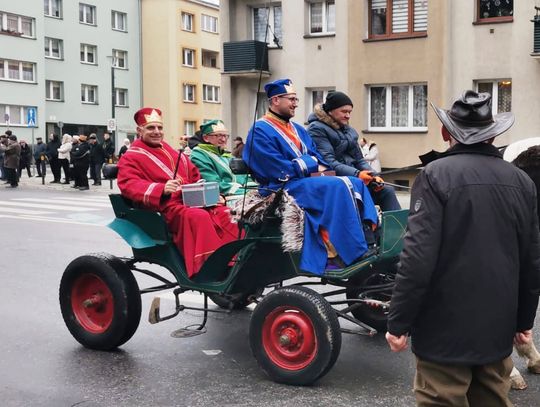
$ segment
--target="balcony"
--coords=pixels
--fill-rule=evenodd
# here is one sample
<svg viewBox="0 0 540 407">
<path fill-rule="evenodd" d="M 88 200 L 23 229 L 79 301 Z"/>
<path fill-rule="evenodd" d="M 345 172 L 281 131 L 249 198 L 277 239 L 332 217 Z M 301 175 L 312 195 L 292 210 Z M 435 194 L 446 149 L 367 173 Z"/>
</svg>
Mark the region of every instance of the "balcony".
<svg viewBox="0 0 540 407">
<path fill-rule="evenodd" d="M 540 13 L 540 9 L 539 7 L 535 7 L 536 11 L 536 14 L 531 21 L 532 21 L 534 25 L 533 36 L 533 51 L 531 54 L 531 56 L 540 62 L 540 16 L 539 11 Z"/>
<path fill-rule="evenodd" d="M 268 64 L 268 51 L 267 44 L 263 42 L 251 40 L 245 41 L 237 41 L 227 42 L 223 44 L 224 63 L 224 68 L 223 73 L 230 76 L 253 77 L 257 77 L 262 69 L 262 75 L 266 77 L 270 76 Z"/>
</svg>

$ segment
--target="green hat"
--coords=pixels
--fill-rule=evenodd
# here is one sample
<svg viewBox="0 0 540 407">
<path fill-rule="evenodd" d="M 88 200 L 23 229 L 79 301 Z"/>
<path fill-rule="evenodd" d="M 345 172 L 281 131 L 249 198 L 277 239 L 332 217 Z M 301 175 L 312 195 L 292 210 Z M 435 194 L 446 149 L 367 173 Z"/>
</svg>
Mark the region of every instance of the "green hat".
<svg viewBox="0 0 540 407">
<path fill-rule="evenodd" d="M 201 125 L 200 128 L 202 135 L 206 135 L 217 132 L 229 134 L 229 132 L 222 121 L 220 120 L 211 120 Z"/>
</svg>

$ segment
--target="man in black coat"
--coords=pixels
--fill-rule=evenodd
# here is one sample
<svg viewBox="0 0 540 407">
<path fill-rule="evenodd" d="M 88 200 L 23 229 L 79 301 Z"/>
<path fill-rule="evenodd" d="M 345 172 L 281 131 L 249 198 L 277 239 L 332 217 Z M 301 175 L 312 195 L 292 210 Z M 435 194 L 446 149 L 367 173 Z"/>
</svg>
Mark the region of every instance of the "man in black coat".
<svg viewBox="0 0 540 407">
<path fill-rule="evenodd" d="M 92 185 L 97 186 L 101 185 L 101 171 L 106 159 L 106 154 L 101 144 L 98 143 L 96 134 L 92 133 L 89 137 L 90 151 L 90 177 L 94 180 Z"/>
<path fill-rule="evenodd" d="M 510 386 L 509 377 L 513 364 L 510 358 L 513 342 L 522 343 L 530 341 L 540 290 L 540 249 L 535 185 L 525 173 L 503 160 L 501 154 L 492 144 L 494 138 L 510 128 L 514 121 L 512 113 L 505 113 L 492 117 L 490 94 L 466 91 L 447 112 L 432 105 L 443 125 L 442 136 L 451 145 L 443 156 L 430 164 L 418 175 L 411 192 L 411 210 L 389 313 L 387 340 L 393 352 L 407 348 L 407 334 L 412 335 L 412 349 L 417 358 L 417 370 L 414 387 L 417 403 L 422 406 L 434 405 L 509 406 L 508 393 Z"/>
<path fill-rule="evenodd" d="M 46 148 L 46 153 L 53 175 L 54 179 L 49 183 L 61 183 L 61 164 L 58 157 L 58 148 L 62 145 L 58 135 L 50 133 L 49 137 L 49 141 Z"/>
<path fill-rule="evenodd" d="M 87 174 L 90 164 L 90 147 L 87 141 L 86 135 L 81 134 L 77 143 L 73 145 L 72 149 L 70 153 L 73 162 L 74 168 L 74 179 L 75 183 L 74 188 L 78 188 L 80 190 L 89 190 L 88 179 Z"/>
</svg>

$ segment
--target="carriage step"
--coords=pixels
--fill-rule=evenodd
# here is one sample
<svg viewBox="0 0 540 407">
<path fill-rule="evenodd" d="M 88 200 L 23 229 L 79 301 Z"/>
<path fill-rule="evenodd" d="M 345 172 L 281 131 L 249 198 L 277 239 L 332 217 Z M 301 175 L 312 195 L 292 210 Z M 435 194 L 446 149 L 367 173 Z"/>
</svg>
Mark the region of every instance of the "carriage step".
<svg viewBox="0 0 540 407">
<path fill-rule="evenodd" d="M 180 311 L 184 308 L 178 305 L 175 312 L 169 315 L 165 316 L 160 316 L 160 303 L 161 297 L 154 297 L 150 307 L 149 313 L 148 320 L 150 324 L 155 324 L 172 318 L 179 314 Z"/>
</svg>

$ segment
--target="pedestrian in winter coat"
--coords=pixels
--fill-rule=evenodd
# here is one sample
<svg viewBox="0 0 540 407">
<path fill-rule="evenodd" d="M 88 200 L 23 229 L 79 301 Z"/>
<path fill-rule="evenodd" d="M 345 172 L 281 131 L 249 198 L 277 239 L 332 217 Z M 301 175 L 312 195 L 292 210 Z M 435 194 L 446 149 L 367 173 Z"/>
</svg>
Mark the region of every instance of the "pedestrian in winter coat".
<svg viewBox="0 0 540 407">
<path fill-rule="evenodd" d="M 2 180 L 6 180 L 6 173 L 4 165 L 4 150 L 0 148 L 0 179 Z M 7 140 L 7 135 L 3 134 L 1 135 L 0 136 L 0 145 L 2 145 L 7 146 L 8 138 Z"/>
<path fill-rule="evenodd" d="M 82 190 L 87 190 L 89 189 L 87 173 L 90 165 L 90 147 L 87 141 L 87 135 L 79 135 L 78 143 L 74 143 L 71 152 L 71 157 L 73 162 L 74 168 L 74 173 L 75 183 L 73 187 Z"/>
<path fill-rule="evenodd" d="M 93 186 L 101 185 L 101 173 L 103 165 L 106 161 L 106 155 L 102 145 L 97 142 L 97 137 L 95 134 L 91 134 L 89 138 L 90 150 L 90 176 L 93 180 Z"/>
<path fill-rule="evenodd" d="M 61 183 L 61 166 L 58 155 L 58 149 L 61 145 L 61 143 L 58 135 L 54 134 L 50 134 L 49 139 L 47 146 L 46 152 L 47 156 L 53 175 L 54 179 L 49 183 Z"/>
<path fill-rule="evenodd" d="M 21 150 L 20 146 L 15 135 L 11 134 L 8 137 L 8 141 L 7 145 L 0 144 L 0 149 L 4 151 L 4 167 L 6 171 L 6 177 L 10 187 L 14 188 L 18 186 L 18 177 L 17 173 L 19 165 Z"/>
<path fill-rule="evenodd" d="M 104 152 L 105 159 L 104 163 L 105 162 L 110 164 L 114 162 L 114 157 L 115 147 L 113 142 L 110 137 L 110 133 L 104 133 L 104 140 L 101 146 Z"/>
<path fill-rule="evenodd" d="M 44 177 L 46 174 L 46 166 L 47 162 L 46 149 L 46 144 L 43 142 L 41 137 L 36 137 L 36 144 L 34 147 L 34 159 L 37 173 L 36 177 Z"/>
<path fill-rule="evenodd" d="M 373 140 L 366 140 L 365 138 L 361 138 L 359 142 L 363 156 L 366 161 L 377 173 L 381 172 L 381 165 L 379 157 L 379 152 L 378 148 L 376 144 Z"/>
<path fill-rule="evenodd" d="M 123 142 L 123 146 L 120 148 L 118 156 L 118 159 L 120 159 L 125 152 L 130 148 L 131 143 L 129 139 L 127 137 Z"/>
<path fill-rule="evenodd" d="M 503 160 L 499 150 L 492 145 L 494 138 L 509 129 L 515 120 L 511 112 L 492 117 L 490 94 L 466 91 L 447 112 L 432 105 L 443 125 L 442 136 L 451 146 L 440 158 L 426 166 L 416 179 L 411 192 L 411 210 L 388 317 L 387 341 L 394 352 L 407 348 L 407 334 L 412 335 L 412 351 L 416 354 L 417 366 L 414 389 L 418 405 L 509 406 L 510 374 L 513 364 L 509 357 L 514 343 L 530 342 L 540 289 L 540 249 L 536 190 L 533 182 L 525 173 Z"/>
<path fill-rule="evenodd" d="M 354 128 L 349 125 L 349 121 L 353 108 L 352 100 L 344 93 L 340 92 L 330 92 L 324 104 L 317 104 L 308 118 L 309 125 L 307 129 L 318 150 L 331 169 L 335 171 L 337 176 L 351 176 L 360 178 L 366 185 L 370 185 L 370 192 L 375 204 L 379 205 L 384 211 L 401 209 L 393 188 L 389 186 L 383 186 L 383 179 L 376 175 L 375 171 L 365 160 L 358 144 L 358 134 Z"/>
<path fill-rule="evenodd" d="M 236 158 L 242 158 L 242 156 L 243 150 L 245 145 L 242 138 L 238 136 L 239 137 L 235 137 L 234 142 L 234 146 L 232 152 L 232 156 Z"/>
<path fill-rule="evenodd" d="M 62 138 L 62 143 L 58 150 L 58 156 L 61 167 L 64 173 L 64 180 L 62 184 L 70 184 L 70 158 L 71 158 L 70 154 L 72 147 L 72 139 L 71 135 L 65 133 Z"/>
<path fill-rule="evenodd" d="M 21 149 L 18 171 L 18 177 L 20 178 L 22 174 L 22 171 L 25 167 L 29 178 L 32 177 L 31 168 L 31 156 L 32 158 L 30 147 L 24 139 L 19 142 Z"/>
</svg>

